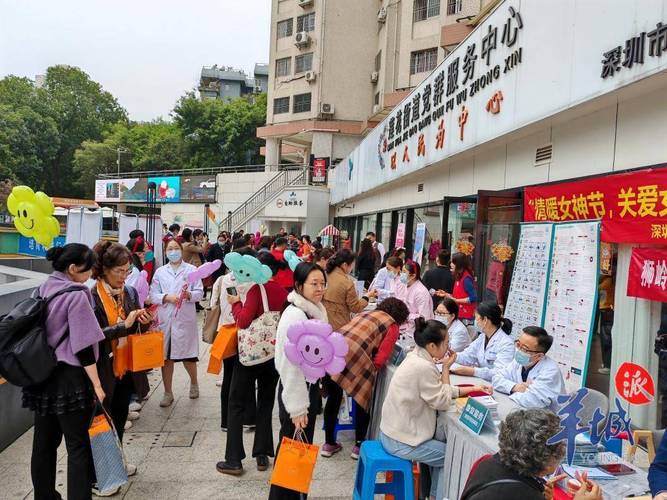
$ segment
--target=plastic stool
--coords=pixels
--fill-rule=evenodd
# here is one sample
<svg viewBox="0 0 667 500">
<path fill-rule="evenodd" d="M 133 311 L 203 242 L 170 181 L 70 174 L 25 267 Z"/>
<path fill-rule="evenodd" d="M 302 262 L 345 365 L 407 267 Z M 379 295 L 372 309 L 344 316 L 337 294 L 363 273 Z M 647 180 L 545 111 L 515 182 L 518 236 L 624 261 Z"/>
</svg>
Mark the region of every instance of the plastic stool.
<svg viewBox="0 0 667 500">
<path fill-rule="evenodd" d="M 413 472 L 413 481 L 415 498 L 419 498 L 420 484 L 420 477 L 421 475 L 419 463 L 415 462 L 414 461 L 412 470 Z M 393 472 L 388 471 L 385 475 L 386 479 L 384 480 L 388 483 L 393 482 Z M 389 494 L 385 495 L 385 500 L 395 500 L 394 495 Z"/>
<path fill-rule="evenodd" d="M 356 410 L 357 406 L 356 402 L 353 398 L 349 398 L 352 400 L 351 409 L 349 414 L 351 418 L 351 422 L 344 424 L 339 423 L 337 418 L 336 424 L 334 430 L 334 442 L 337 442 L 337 435 L 339 431 L 348 430 L 356 430 Z M 325 429 L 324 423 L 322 429 Z M 345 395 L 346 398 L 350 396 Z"/>
<path fill-rule="evenodd" d="M 375 494 L 392 494 L 398 500 L 414 500 L 412 462 L 391 455 L 386 452 L 379 441 L 369 440 L 362 443 L 356 476 L 353 500 L 373 500 Z M 382 483 L 376 483 L 377 472 L 392 472 L 392 482 Z"/>
</svg>

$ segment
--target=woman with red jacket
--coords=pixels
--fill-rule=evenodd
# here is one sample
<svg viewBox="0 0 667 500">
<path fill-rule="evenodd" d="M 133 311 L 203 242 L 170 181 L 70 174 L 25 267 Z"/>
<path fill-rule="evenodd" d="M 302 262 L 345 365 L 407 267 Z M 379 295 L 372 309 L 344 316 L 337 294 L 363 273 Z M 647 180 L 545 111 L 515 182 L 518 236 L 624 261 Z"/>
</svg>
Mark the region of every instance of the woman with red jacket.
<svg viewBox="0 0 667 500">
<path fill-rule="evenodd" d="M 338 375 L 332 376 L 326 385 L 328 396 L 324 412 L 324 423 L 326 442 L 321 449 L 321 456 L 329 457 L 341 450 L 343 446 L 334 440 L 334 431 L 344 391 L 352 397 L 357 403 L 356 415 L 355 444 L 351 452 L 352 459 L 358 459 L 361 443 L 366 437 L 370 419 L 370 410 L 377 372 L 388 362 L 398 337 L 400 325 L 406 321 L 409 315 L 409 310 L 405 303 L 396 298 L 387 298 L 380 303 L 375 310 L 360 313 L 347 324 L 337 331 L 345 337 L 349 347 L 346 357 L 346 368 Z"/>
<path fill-rule="evenodd" d="M 246 457 L 243 442 L 243 419 L 249 392 L 254 390 L 257 382 L 257 402 L 256 425 L 252 455 L 256 459 L 258 471 L 266 471 L 269 466 L 269 458 L 274 456 L 272 425 L 272 419 L 276 388 L 279 378 L 273 359 L 251 366 L 245 366 L 237 360 L 233 372 L 229 397 L 227 437 L 225 459 L 217 464 L 216 468 L 220 473 L 238 476 L 243 474 L 242 460 Z M 228 296 L 228 301 L 232 306 L 232 313 L 239 329 L 246 329 L 265 312 L 263 303 L 267 303 L 269 311 L 282 312 L 287 302 L 287 290 L 274 281 L 279 268 L 279 263 L 272 254 L 264 253 L 257 259 L 271 268 L 274 277 L 264 285 L 253 285 L 247 293 L 244 304 L 238 295 Z M 248 249 L 243 254 L 255 256 L 254 250 Z"/>
<path fill-rule="evenodd" d="M 455 281 L 452 294 L 450 294 L 442 290 L 437 290 L 436 295 L 440 297 L 451 298 L 459 305 L 459 318 L 464 324 L 469 325 L 474 322 L 474 315 L 478 300 L 475 285 L 470 257 L 460 252 L 452 256 L 450 267 Z"/>
</svg>

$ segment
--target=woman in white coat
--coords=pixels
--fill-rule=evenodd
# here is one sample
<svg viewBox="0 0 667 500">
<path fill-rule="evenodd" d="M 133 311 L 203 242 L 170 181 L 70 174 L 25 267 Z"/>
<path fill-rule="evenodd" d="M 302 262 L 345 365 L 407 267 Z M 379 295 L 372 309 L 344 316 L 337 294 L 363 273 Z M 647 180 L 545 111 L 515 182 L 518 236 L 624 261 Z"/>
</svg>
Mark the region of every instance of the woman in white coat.
<svg viewBox="0 0 667 500">
<path fill-rule="evenodd" d="M 491 382 L 496 371 L 511 363 L 514 357 L 515 345 L 510 335 L 512 328 L 512 323 L 509 319 L 503 318 L 500 308 L 496 303 L 488 301 L 479 304 L 475 312 L 475 327 L 479 330 L 480 334 L 466 349 L 459 353 L 454 354 L 457 365 L 449 370 L 458 375 L 474 376 Z"/>
<path fill-rule="evenodd" d="M 328 321 L 326 309 L 322 303 L 327 281 L 325 271 L 316 264 L 301 262 L 294 271 L 294 290 L 289 295 L 287 300 L 290 304 L 283 312 L 277 328 L 275 358 L 275 365 L 280 377 L 278 392 L 279 416 L 281 425 L 278 443 L 282 441 L 283 435 L 292 438 L 297 429 L 303 430 L 308 442 L 313 442 L 316 417 L 321 407 L 319 383 L 308 384 L 300 368 L 288 361 L 284 350 L 289 327 L 294 323 L 310 319 L 316 319 L 326 322 Z M 284 499 L 299 499 L 305 497 L 298 492 L 271 485 L 269 500 Z"/>
<path fill-rule="evenodd" d="M 166 359 L 162 372 L 165 394 L 159 406 L 166 407 L 173 403 L 172 381 L 175 362 L 182 362 L 191 379 L 191 383 L 189 395 L 192 400 L 199 397 L 197 377 L 197 364 L 199 352 L 198 326 L 195 304 L 203 298 L 203 287 L 201 279 L 186 289 L 180 309 L 176 309 L 189 274 L 197 269 L 182 260 L 182 245 L 176 240 L 171 240 L 166 247 L 166 253 L 169 263 L 159 268 L 155 273 L 150 291 L 150 299 L 153 304 L 159 304 L 158 319 L 161 328 L 164 333 L 164 350 Z"/>
</svg>

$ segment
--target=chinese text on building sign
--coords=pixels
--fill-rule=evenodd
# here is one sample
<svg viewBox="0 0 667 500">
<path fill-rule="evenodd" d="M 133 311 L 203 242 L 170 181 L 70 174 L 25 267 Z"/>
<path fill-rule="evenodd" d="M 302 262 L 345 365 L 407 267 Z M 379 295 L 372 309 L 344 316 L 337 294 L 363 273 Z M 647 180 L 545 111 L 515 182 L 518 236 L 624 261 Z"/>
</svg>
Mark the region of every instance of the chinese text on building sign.
<svg viewBox="0 0 667 500">
<path fill-rule="evenodd" d="M 648 243 L 667 242 L 667 169 L 647 169 L 644 170 L 572 182 L 526 188 L 524 199 L 524 220 L 528 222 L 586 220 L 601 219 L 602 223 L 601 239 L 610 242 L 619 242 Z"/>
<path fill-rule="evenodd" d="M 652 300 L 667 302 L 667 251 L 661 249 L 647 248 L 633 248 L 630 263 L 628 278 L 627 295 Z"/>
</svg>

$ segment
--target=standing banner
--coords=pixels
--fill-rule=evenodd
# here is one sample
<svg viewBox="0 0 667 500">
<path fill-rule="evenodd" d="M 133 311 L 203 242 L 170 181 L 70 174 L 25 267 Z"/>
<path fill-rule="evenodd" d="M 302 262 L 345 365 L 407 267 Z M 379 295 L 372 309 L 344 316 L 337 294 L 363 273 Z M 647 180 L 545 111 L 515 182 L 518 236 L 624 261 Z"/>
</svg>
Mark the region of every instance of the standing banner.
<svg viewBox="0 0 667 500">
<path fill-rule="evenodd" d="M 92 211 L 85 209 L 68 209 L 65 243 L 82 243 L 92 248 L 100 241 L 102 234 L 102 219 L 103 217 L 102 210 Z"/>
<path fill-rule="evenodd" d="M 595 317 L 597 310 L 600 237 L 600 222 L 563 223 L 554 226 L 553 245 L 548 283 L 547 302 L 543 327 L 555 338 L 548 354 L 560 367 L 565 383 L 566 392 L 571 392 L 583 387 L 587 370 Z"/>
<path fill-rule="evenodd" d="M 311 172 L 311 182 L 314 184 L 327 184 L 327 173 L 330 161 L 328 157 L 324 158 L 317 158 L 311 157 L 311 163 L 312 167 Z"/>
<path fill-rule="evenodd" d="M 125 245 L 129 239 L 129 234 L 132 230 L 141 229 L 148 240 L 147 227 L 148 217 L 144 215 L 140 216 L 129 214 L 119 214 L 119 243 Z M 153 235 L 155 263 L 156 268 L 164 264 L 163 255 L 162 230 L 162 219 L 158 216 L 154 216 L 155 221 Z"/>
<path fill-rule="evenodd" d="M 417 263 L 421 266 L 421 263 L 425 240 L 426 227 L 426 223 L 418 223 L 416 227 L 415 234 L 415 240 L 412 260 Z"/>
<path fill-rule="evenodd" d="M 654 248 L 633 248 L 630 261 L 628 276 L 627 295 L 650 300 L 663 302 L 667 302 L 667 250 Z"/>
<path fill-rule="evenodd" d="M 397 228 L 395 246 L 395 248 L 404 248 L 405 246 L 405 223 L 398 223 Z"/>
<path fill-rule="evenodd" d="M 667 243 L 667 167 L 658 169 L 648 169 L 575 181 L 524 188 L 524 220 L 528 222 L 550 221 L 555 222 L 583 220 L 602 220 L 601 239 L 608 242 L 625 243 Z"/>
<path fill-rule="evenodd" d="M 506 309 L 504 315 L 513 322 L 513 330 L 512 335 L 516 340 L 525 326 L 537 325 L 541 326 L 544 322 L 544 311 L 546 303 L 546 291 L 552 251 L 552 238 L 554 225 L 549 223 L 541 223 L 539 224 L 525 224 L 521 225 L 521 231 Z"/>
</svg>

